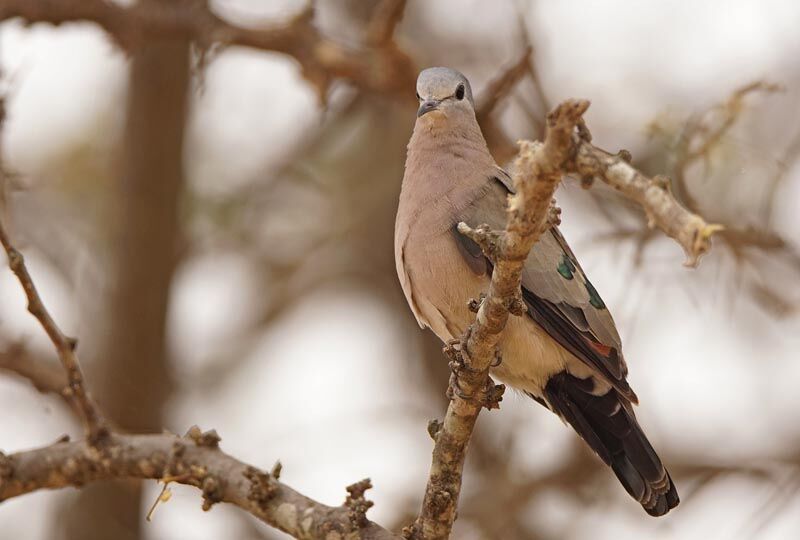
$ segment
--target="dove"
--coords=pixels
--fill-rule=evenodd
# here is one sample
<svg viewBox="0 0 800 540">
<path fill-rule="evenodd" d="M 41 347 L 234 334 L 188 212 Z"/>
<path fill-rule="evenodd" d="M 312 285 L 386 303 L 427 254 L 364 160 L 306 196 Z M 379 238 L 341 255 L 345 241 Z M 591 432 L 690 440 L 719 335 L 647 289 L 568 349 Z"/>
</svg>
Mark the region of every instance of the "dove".
<svg viewBox="0 0 800 540">
<path fill-rule="evenodd" d="M 671 478 L 637 421 L 633 408 L 639 400 L 627 381 L 628 371 L 613 318 L 556 225 L 544 232 L 527 257 L 521 277 L 521 294 L 528 313 L 509 319 L 499 343 L 503 361 L 491 369 L 492 376 L 530 397 L 566 421 L 612 471 L 626 490 L 652 517 L 666 514 L 680 502 Z M 477 244 L 456 230 L 460 221 L 474 228 L 484 223 L 499 231 L 505 227 L 508 195 L 514 191 L 510 176 L 493 160 L 477 121 L 470 83 L 459 71 L 436 66 L 420 72 L 416 86 L 420 107 L 409 143 L 395 226 L 394 244 L 397 274 L 408 303 L 421 328 L 430 328 L 444 343 L 462 336 L 475 317 L 467 303 L 488 289 L 493 267 Z"/>
</svg>

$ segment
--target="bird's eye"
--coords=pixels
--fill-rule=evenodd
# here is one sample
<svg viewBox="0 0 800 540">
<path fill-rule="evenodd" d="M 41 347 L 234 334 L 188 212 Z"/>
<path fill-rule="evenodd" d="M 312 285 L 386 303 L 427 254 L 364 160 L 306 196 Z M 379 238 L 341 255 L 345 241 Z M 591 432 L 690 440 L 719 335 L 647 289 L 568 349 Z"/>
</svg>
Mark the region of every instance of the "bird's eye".
<svg viewBox="0 0 800 540">
<path fill-rule="evenodd" d="M 459 84 L 456 90 L 455 96 L 457 100 L 461 100 L 464 98 L 465 92 L 465 87 L 463 84 Z"/>
<path fill-rule="evenodd" d="M 416 94 L 416 98 L 419 100 L 421 100 L 421 98 L 418 92 Z"/>
</svg>

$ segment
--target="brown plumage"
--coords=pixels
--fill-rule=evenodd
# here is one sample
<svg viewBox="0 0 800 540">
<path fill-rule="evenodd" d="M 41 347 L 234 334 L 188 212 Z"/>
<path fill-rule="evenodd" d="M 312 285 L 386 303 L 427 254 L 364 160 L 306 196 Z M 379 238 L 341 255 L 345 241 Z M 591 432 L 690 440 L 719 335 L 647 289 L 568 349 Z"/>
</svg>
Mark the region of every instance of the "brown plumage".
<svg viewBox="0 0 800 540">
<path fill-rule="evenodd" d="M 534 245 L 522 275 L 523 298 L 528 308 L 527 316 L 510 318 L 500 343 L 504 361 L 491 374 L 539 401 L 571 425 L 606 464 L 610 465 L 627 491 L 652 515 L 662 515 L 678 504 L 678 496 L 668 474 L 637 422 L 631 406 L 639 401 L 626 381 L 627 371 L 614 321 L 557 228 L 553 228 Z M 421 327 L 430 327 L 443 341 L 461 336 L 473 318 L 466 303 L 488 288 L 492 268 L 477 246 L 454 230 L 460 220 L 474 227 L 485 222 L 495 229 L 504 227 L 506 199 L 511 187 L 509 176 L 493 161 L 475 117 L 469 82 L 458 71 L 434 67 L 421 73 L 416 86 L 422 103 L 409 145 L 395 229 L 395 252 L 398 275 L 407 300 Z"/>
</svg>

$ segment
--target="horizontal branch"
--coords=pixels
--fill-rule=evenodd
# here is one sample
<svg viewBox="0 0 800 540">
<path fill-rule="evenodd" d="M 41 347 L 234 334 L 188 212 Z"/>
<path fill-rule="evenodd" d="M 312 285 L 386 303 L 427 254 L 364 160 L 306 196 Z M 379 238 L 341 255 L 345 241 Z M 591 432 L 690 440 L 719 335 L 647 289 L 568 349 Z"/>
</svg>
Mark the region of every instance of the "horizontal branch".
<svg viewBox="0 0 800 540">
<path fill-rule="evenodd" d="M 713 234 L 723 229 L 721 225 L 707 223 L 702 217 L 688 210 L 680 204 L 670 191 L 668 178 L 658 176 L 651 178 L 643 174 L 630 164 L 630 154 L 624 151 L 617 154 L 611 154 L 592 145 L 587 138 L 578 138 L 574 161 L 570 164 L 569 172 L 575 173 L 590 183 L 594 179 L 598 178 L 640 205 L 644 210 L 650 227 L 656 226 L 682 246 L 686 255 L 686 266 L 695 267 L 701 258 L 710 248 L 710 239 Z"/>
<path fill-rule="evenodd" d="M 520 298 L 520 280 L 524 263 L 531 248 L 548 225 L 549 210 L 554 192 L 562 176 L 562 169 L 570 154 L 575 127 L 588 107 L 588 101 L 567 100 L 548 115 L 545 143 L 522 143 L 514 168 L 515 195 L 510 200 L 507 226 L 504 232 L 489 231 L 487 227 L 472 229 L 462 223 L 458 229 L 486 248 L 491 244 L 494 266 L 490 287 L 478 310 L 476 319 L 461 341 L 460 350 L 452 351 L 454 374 L 452 395 L 443 423 L 431 425 L 431 432 L 435 439 L 432 464 L 421 513 L 413 527 L 405 533 L 410 537 L 437 540 L 448 538 L 455 519 L 467 446 L 481 407 L 494 408 L 502 395 L 502 385 L 495 387 L 488 375 L 490 367 L 496 360 L 498 343 L 510 312 L 520 314 L 524 312 Z"/>
<path fill-rule="evenodd" d="M 209 510 L 214 503 L 225 502 L 238 506 L 264 522 L 299 539 L 316 540 L 339 540 L 354 538 L 366 540 L 400 540 L 398 536 L 367 520 L 364 514 L 366 506 L 362 493 L 369 483 L 360 482 L 352 486 L 346 503 L 337 507 L 326 506 L 299 493 L 279 481 L 279 467 L 271 474 L 235 459 L 218 448 L 219 439 L 213 431 L 204 433 L 195 428 L 185 438 L 167 434 L 151 435 L 130 435 L 112 434 L 96 447 L 84 442 L 61 442 L 43 448 L 6 455 L 0 454 L 0 501 L 38 490 L 81 486 L 94 481 L 124 478 L 154 479 L 197 487 L 202 491 L 204 509 Z"/>
<path fill-rule="evenodd" d="M 313 8 L 306 9 L 287 24 L 266 29 L 251 29 L 232 24 L 215 15 L 203 1 L 188 2 L 136 3 L 126 6 L 104 0 L 4 0 L 0 5 L 0 21 L 19 16 L 29 23 L 41 22 L 57 25 L 70 22 L 87 21 L 100 25 L 125 49 L 134 48 L 144 40 L 153 37 L 170 37 L 193 41 L 203 47 L 213 44 L 241 46 L 287 54 L 295 58 L 301 66 L 304 77 L 313 84 L 323 99 L 330 83 L 336 78 L 347 78 L 361 88 L 413 98 L 407 89 L 412 87 L 417 72 L 410 58 L 389 39 L 402 13 L 403 3 L 393 0 L 383 1 L 376 10 L 376 17 L 369 29 L 368 45 L 360 48 L 351 47 L 324 37 L 312 23 Z"/>
</svg>

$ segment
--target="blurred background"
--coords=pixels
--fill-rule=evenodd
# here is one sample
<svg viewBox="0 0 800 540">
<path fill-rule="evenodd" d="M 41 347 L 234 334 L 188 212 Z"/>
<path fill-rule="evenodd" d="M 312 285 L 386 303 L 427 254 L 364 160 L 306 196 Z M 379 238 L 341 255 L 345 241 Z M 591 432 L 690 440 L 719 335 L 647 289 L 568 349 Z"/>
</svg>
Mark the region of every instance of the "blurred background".
<svg viewBox="0 0 800 540">
<path fill-rule="evenodd" d="M 10 19 L 0 24 L 0 81 L 7 111 L 1 137 L 5 180 L 0 189 L 0 210 L 56 320 L 79 341 L 90 389 L 113 422 L 130 431 L 183 433 L 193 424 L 220 432 L 223 450 L 264 469 L 282 461 L 284 481 L 310 497 L 331 505 L 342 503 L 347 485 L 369 475 L 373 481 L 371 519 L 396 530 L 411 522 L 420 506 L 432 450 L 426 421 L 444 415 L 448 369 L 435 336 L 418 328 L 398 286 L 393 259 L 393 225 L 407 142 L 415 119 L 414 79 L 419 69 L 437 64 L 455 67 L 471 78 L 482 125 L 498 163 L 509 163 L 517 138 L 541 138 L 543 115 L 568 96 L 592 100 L 587 120 L 597 145 L 612 152 L 628 148 L 641 171 L 670 176 L 672 190 L 685 205 L 727 228 L 696 270 L 685 269 L 679 245 L 648 229 L 640 211 L 600 184 L 584 191 L 579 181 L 568 179 L 556 194 L 563 209 L 562 230 L 618 322 L 632 382 L 642 402 L 637 415 L 678 485 L 683 503 L 667 517 L 653 520 L 625 493 L 613 476 L 555 416 L 525 397 L 508 392 L 499 411 L 481 414 L 471 445 L 454 539 L 649 538 L 792 538 L 800 535 L 800 361 L 800 33 L 800 4 L 791 0 L 682 2 L 407 1 L 318 0 L 311 21 L 292 19 L 307 6 L 300 1 L 217 0 L 209 5 L 218 16 L 250 29 L 302 25 L 371 60 L 373 75 L 324 75 L 301 66 L 296 55 L 159 36 L 123 48 L 98 26 L 87 22 L 53 26 Z M 236 508 L 219 505 L 204 514 L 198 491 L 180 485 L 147 523 L 144 516 L 160 490 L 155 482 L 122 482 L 29 495 L 0 504 L 0 538 L 71 540 L 287 539 Z M 20 287 L 4 264 L 0 277 L 0 443 L 4 453 L 47 444 L 65 433 L 81 436 L 71 409 L 50 391 L 62 383 L 56 356 L 27 312 Z"/>
</svg>

